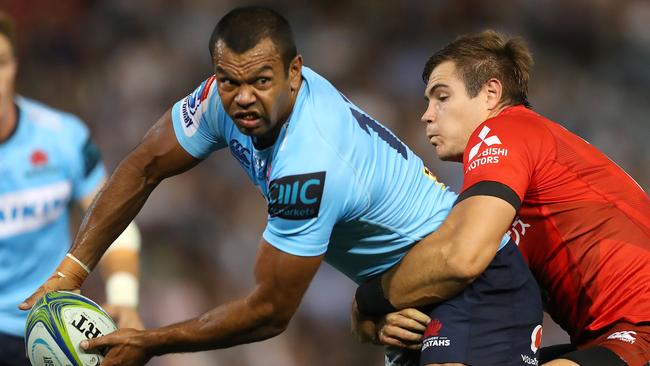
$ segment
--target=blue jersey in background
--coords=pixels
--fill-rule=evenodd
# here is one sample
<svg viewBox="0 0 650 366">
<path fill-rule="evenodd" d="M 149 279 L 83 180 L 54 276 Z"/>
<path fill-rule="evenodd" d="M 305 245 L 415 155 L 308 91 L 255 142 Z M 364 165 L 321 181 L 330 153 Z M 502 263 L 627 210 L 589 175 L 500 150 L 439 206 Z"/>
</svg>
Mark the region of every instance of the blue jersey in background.
<svg viewBox="0 0 650 366">
<path fill-rule="evenodd" d="M 25 98 L 19 97 L 15 100 L 18 111 L 17 128 L 7 140 L 0 142 L 0 332 L 22 337 L 27 313 L 18 309 L 17 305 L 34 292 L 54 271 L 69 249 L 70 241 L 69 217 L 71 202 L 79 200 L 93 193 L 106 175 L 96 147 L 90 139 L 88 130 L 80 120 L 72 115 L 55 110 Z"/>
</svg>

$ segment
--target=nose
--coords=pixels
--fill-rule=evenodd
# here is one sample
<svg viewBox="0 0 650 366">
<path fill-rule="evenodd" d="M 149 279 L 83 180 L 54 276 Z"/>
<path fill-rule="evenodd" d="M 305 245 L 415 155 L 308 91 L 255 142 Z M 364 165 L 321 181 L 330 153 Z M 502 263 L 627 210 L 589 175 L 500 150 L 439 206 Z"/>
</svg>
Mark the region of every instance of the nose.
<svg viewBox="0 0 650 366">
<path fill-rule="evenodd" d="M 250 86 L 245 85 L 241 85 L 235 98 L 235 102 L 242 108 L 246 108 L 254 104 L 256 100 L 255 94 L 252 91 Z"/>
<path fill-rule="evenodd" d="M 434 104 L 435 103 L 429 102 L 427 106 L 427 108 L 424 113 L 421 117 L 421 121 L 425 123 L 426 124 L 434 122 L 436 117 L 436 111 L 434 105 Z"/>
</svg>

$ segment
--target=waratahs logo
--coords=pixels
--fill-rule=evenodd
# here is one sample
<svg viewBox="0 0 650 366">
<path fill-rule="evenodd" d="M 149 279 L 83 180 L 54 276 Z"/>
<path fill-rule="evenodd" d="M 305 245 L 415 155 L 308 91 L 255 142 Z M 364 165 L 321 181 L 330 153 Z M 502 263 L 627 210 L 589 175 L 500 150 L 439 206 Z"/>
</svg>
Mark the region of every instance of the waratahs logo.
<svg viewBox="0 0 650 366">
<path fill-rule="evenodd" d="M 215 76 L 213 75 L 202 83 L 198 88 L 184 99 L 181 108 L 181 113 L 183 130 L 186 136 L 190 137 L 195 134 L 200 124 L 201 110 L 199 108 L 202 102 L 208 98 L 215 81 Z"/>
<path fill-rule="evenodd" d="M 432 337 L 434 336 L 438 336 L 439 332 L 442 327 L 442 323 L 437 319 L 432 319 L 426 329 L 423 337 L 426 338 Z"/>
<path fill-rule="evenodd" d="M 438 319 L 432 319 L 428 325 L 425 331 L 423 336 L 422 351 L 430 347 L 449 347 L 451 344 L 451 339 L 445 336 L 440 336 L 439 333 L 443 326 L 442 322 Z"/>
</svg>

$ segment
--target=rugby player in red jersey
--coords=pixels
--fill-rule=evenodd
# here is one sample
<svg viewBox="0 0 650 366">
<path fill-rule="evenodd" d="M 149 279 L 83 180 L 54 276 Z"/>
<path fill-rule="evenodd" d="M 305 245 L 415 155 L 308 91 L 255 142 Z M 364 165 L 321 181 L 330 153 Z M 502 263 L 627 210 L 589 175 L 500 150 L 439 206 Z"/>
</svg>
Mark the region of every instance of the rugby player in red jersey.
<svg viewBox="0 0 650 366">
<path fill-rule="evenodd" d="M 421 120 L 426 123 L 426 132 L 440 159 L 463 162 L 464 184 L 454 209 L 438 231 L 413 248 L 401 263 L 382 279 L 383 294 L 394 307 L 402 308 L 436 302 L 461 285 L 450 281 L 445 273 L 462 266 L 468 268 L 468 273 L 479 273 L 494 252 L 491 242 L 507 231 L 518 244 L 539 284 L 548 295 L 546 311 L 571 337 L 571 351 L 545 358 L 543 351 L 539 363 L 553 359 L 546 365 L 648 365 L 650 358 L 650 199 L 636 182 L 602 153 L 581 138 L 530 109 L 527 99 L 527 87 L 532 56 L 520 40 L 505 40 L 495 32 L 486 31 L 476 35 L 461 37 L 434 54 L 426 64 L 423 75 L 426 84 L 425 97 L 429 104 Z M 393 345 L 400 322 L 386 320 L 378 337 Z M 365 294 L 374 293 L 362 287 L 356 295 Z M 374 303 L 386 300 L 375 297 Z"/>
</svg>

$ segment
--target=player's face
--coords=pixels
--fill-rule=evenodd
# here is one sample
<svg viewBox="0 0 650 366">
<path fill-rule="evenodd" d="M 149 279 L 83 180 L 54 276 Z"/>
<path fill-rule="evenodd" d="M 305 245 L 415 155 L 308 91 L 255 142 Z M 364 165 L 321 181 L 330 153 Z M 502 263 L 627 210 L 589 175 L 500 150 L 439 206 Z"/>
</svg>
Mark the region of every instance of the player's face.
<svg viewBox="0 0 650 366">
<path fill-rule="evenodd" d="M 462 161 L 463 153 L 471 134 L 486 117 L 486 106 L 480 93 L 477 97 L 469 98 L 463 80 L 458 76 L 454 62 L 446 61 L 437 66 L 430 75 L 425 92 L 425 96 L 428 106 L 421 119 L 426 125 L 426 133 L 438 156 L 441 160 Z"/>
<path fill-rule="evenodd" d="M 300 86 L 302 60 L 300 56 L 295 57 L 287 71 L 280 55 L 272 41 L 268 38 L 261 41 L 253 48 L 241 54 L 236 53 L 227 47 L 223 41 L 219 40 L 215 46 L 214 63 L 219 95 L 226 111 L 241 132 L 247 135 L 254 136 L 269 142 L 275 141 L 282 125 L 290 115 Z"/>
<path fill-rule="evenodd" d="M 3 35 L 0 35 L 0 118 L 7 115 L 7 108 L 13 108 L 14 87 L 16 71 L 17 71 L 17 63 L 12 46 L 8 38 Z"/>
</svg>

